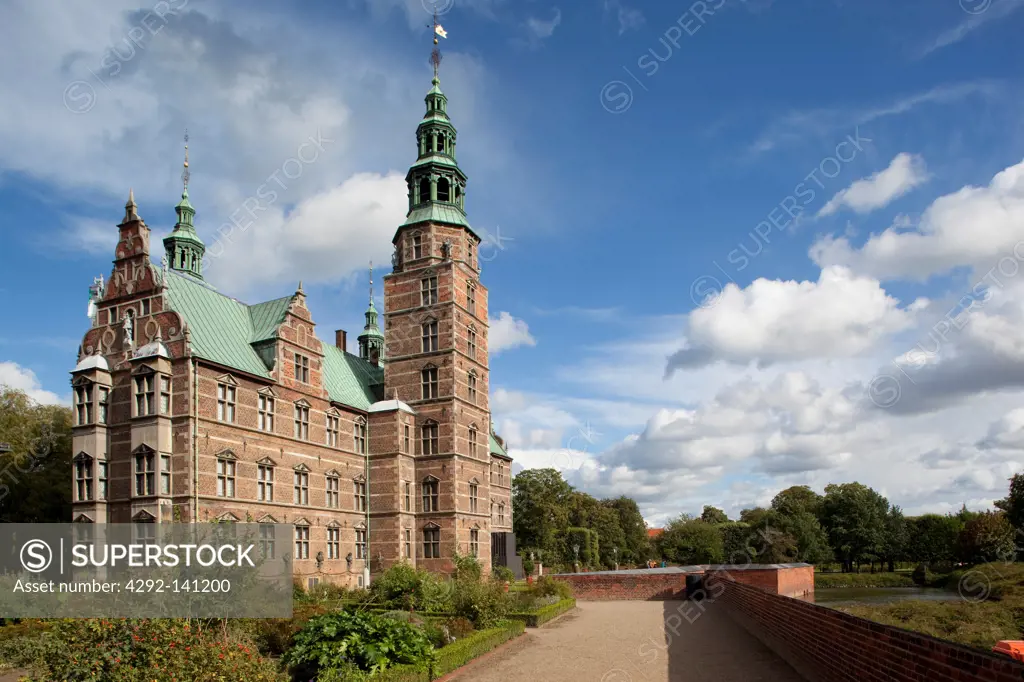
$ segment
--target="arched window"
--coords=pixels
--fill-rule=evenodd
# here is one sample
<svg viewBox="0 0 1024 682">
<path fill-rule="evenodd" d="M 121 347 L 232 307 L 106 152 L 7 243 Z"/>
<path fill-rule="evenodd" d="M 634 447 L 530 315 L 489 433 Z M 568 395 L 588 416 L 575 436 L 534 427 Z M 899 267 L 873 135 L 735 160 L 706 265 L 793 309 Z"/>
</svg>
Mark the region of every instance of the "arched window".
<svg viewBox="0 0 1024 682">
<path fill-rule="evenodd" d="M 440 201 L 446 202 L 450 201 L 450 183 L 448 179 L 443 177 L 438 180 L 437 187 L 437 200 Z"/>
<path fill-rule="evenodd" d="M 422 178 L 419 183 L 419 192 L 418 203 L 423 203 L 430 200 L 430 183 L 429 178 Z"/>
</svg>

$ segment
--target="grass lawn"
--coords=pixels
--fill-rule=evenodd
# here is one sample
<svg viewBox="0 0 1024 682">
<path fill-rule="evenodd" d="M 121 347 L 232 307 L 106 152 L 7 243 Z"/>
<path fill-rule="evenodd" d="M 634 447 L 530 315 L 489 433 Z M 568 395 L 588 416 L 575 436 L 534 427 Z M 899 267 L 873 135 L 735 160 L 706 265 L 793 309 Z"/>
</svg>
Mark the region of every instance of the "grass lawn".
<svg viewBox="0 0 1024 682">
<path fill-rule="evenodd" d="M 815 573 L 815 589 L 862 587 L 878 587 L 882 588 L 897 587 L 916 587 L 909 573 L 883 573 Z"/>
</svg>

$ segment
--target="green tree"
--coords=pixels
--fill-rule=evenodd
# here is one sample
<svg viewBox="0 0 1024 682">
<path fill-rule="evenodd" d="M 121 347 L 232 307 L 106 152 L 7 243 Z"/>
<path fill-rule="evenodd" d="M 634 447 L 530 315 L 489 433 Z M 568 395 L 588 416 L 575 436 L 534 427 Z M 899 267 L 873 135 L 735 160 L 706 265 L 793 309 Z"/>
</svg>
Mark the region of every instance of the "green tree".
<svg viewBox="0 0 1024 682">
<path fill-rule="evenodd" d="M 729 520 L 725 512 L 722 510 L 712 506 L 704 505 L 700 519 L 706 523 L 715 524 L 727 523 Z"/>
<path fill-rule="evenodd" d="M 1008 496 L 1001 500 L 995 502 L 996 508 L 1004 512 L 1008 520 L 1015 529 L 1024 529 L 1024 474 L 1014 474 L 1010 481 Z"/>
<path fill-rule="evenodd" d="M 650 543 L 645 522 L 636 501 L 624 496 L 614 499 L 601 501 L 604 506 L 613 510 L 617 513 L 619 520 L 619 526 L 622 532 L 622 543 L 619 547 L 618 558 L 620 563 L 633 564 L 640 563 L 648 559 L 651 553 Z"/>
<path fill-rule="evenodd" d="M 1014 561 L 1016 554 L 1015 539 L 1016 531 L 1003 512 L 986 512 L 975 514 L 965 525 L 958 538 L 960 555 L 964 561 L 973 564 L 996 561 Z"/>
<path fill-rule="evenodd" d="M 771 509 L 783 515 L 792 516 L 802 513 L 808 513 L 816 518 L 820 519 L 824 498 L 807 486 L 793 486 L 778 493 L 771 502 Z"/>
<path fill-rule="evenodd" d="M 919 517 L 908 519 L 910 530 L 909 554 L 914 560 L 932 564 L 939 563 L 952 563 L 956 556 L 958 548 L 959 534 L 963 526 L 955 516 L 947 516 L 935 514 L 927 514 Z"/>
<path fill-rule="evenodd" d="M 536 548 L 546 553 L 559 554 L 555 535 L 569 526 L 569 503 L 573 490 L 556 469 L 526 469 L 514 477 L 512 484 L 513 506 L 515 513 L 512 520 L 518 546 Z"/>
<path fill-rule="evenodd" d="M 740 521 L 748 524 L 752 526 L 763 526 L 768 518 L 769 510 L 760 507 L 749 509 L 745 509 L 740 512 Z"/>
<path fill-rule="evenodd" d="M 38 404 L 21 391 L 2 386 L 0 390 L 0 441 L 10 445 L 12 451 L 0 455 L 0 505 L 0 523 L 70 523 L 72 514 L 71 497 L 72 448 L 71 411 L 68 407 Z"/>
<path fill-rule="evenodd" d="M 769 518 L 769 525 L 774 521 L 778 528 L 793 539 L 796 548 L 794 560 L 814 564 L 819 564 L 833 561 L 833 552 L 829 543 L 829 537 L 815 515 L 806 510 L 791 514 L 773 513 Z"/>
<path fill-rule="evenodd" d="M 852 571 L 855 563 L 877 560 L 882 552 L 884 539 L 885 521 L 889 506 L 885 498 L 872 489 L 858 482 L 843 484 L 831 484 L 826 486 L 822 509 L 822 520 L 828 534 L 834 554 L 842 563 L 845 571 Z"/>
<path fill-rule="evenodd" d="M 751 562 L 756 551 L 752 546 L 756 531 L 748 524 L 743 522 L 730 522 L 717 525 L 723 544 L 723 561 L 728 564 L 744 565 Z"/>
<path fill-rule="evenodd" d="M 721 563 L 724 556 L 722 535 L 716 525 L 683 515 L 667 525 L 658 540 L 660 551 L 666 560 L 686 565 L 716 563 Z"/>
<path fill-rule="evenodd" d="M 895 562 L 910 558 L 908 553 L 910 540 L 910 528 L 908 522 L 899 506 L 892 506 L 886 515 L 881 558 L 886 561 L 890 572 L 895 571 Z"/>
</svg>

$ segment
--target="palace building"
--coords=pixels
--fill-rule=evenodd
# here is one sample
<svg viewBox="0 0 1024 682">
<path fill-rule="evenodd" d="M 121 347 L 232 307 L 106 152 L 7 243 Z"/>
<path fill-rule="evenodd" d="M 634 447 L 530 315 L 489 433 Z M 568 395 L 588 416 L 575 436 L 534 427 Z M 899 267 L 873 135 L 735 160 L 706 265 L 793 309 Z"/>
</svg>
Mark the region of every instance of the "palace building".
<svg viewBox="0 0 1024 682">
<path fill-rule="evenodd" d="M 337 330 L 332 344 L 318 338 L 301 283 L 292 294 L 250 306 L 219 292 L 203 279 L 204 245 L 194 226 L 195 210 L 189 201 L 187 147 L 183 190 L 173 231 L 164 239 L 161 266 L 151 262 L 150 231 L 129 192 L 109 281 L 94 281 L 90 304 L 91 328 L 85 333 L 72 376 L 74 400 L 74 522 L 138 523 L 140 534 L 153 533 L 156 523 L 220 521 L 294 525 L 294 547 L 275 549 L 292 553 L 296 576 L 309 585 L 322 581 L 356 586 L 401 560 L 429 570 L 451 572 L 453 553 L 477 555 L 486 571 L 503 564 L 522 574 L 512 532 L 511 459 L 493 429 L 489 407 L 488 292 L 480 280 L 479 237 L 470 226 L 464 210 L 466 176 L 456 162 L 456 135 L 436 73 L 417 132 L 418 156 L 407 175 L 409 213 L 395 233 L 392 272 L 384 277 L 384 308 L 380 322 L 371 291 L 357 354 L 348 353 L 346 331 Z"/>
</svg>

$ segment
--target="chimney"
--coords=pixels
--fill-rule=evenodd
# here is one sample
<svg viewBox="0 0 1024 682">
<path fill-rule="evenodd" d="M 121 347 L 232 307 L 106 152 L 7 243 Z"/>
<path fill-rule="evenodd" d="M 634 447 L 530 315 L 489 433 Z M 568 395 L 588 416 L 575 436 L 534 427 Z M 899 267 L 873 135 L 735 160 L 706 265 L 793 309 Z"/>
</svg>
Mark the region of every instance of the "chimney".
<svg viewBox="0 0 1024 682">
<path fill-rule="evenodd" d="M 346 351 L 347 333 L 345 330 L 336 330 L 336 340 L 335 344 L 337 348 L 344 352 Z"/>
</svg>

